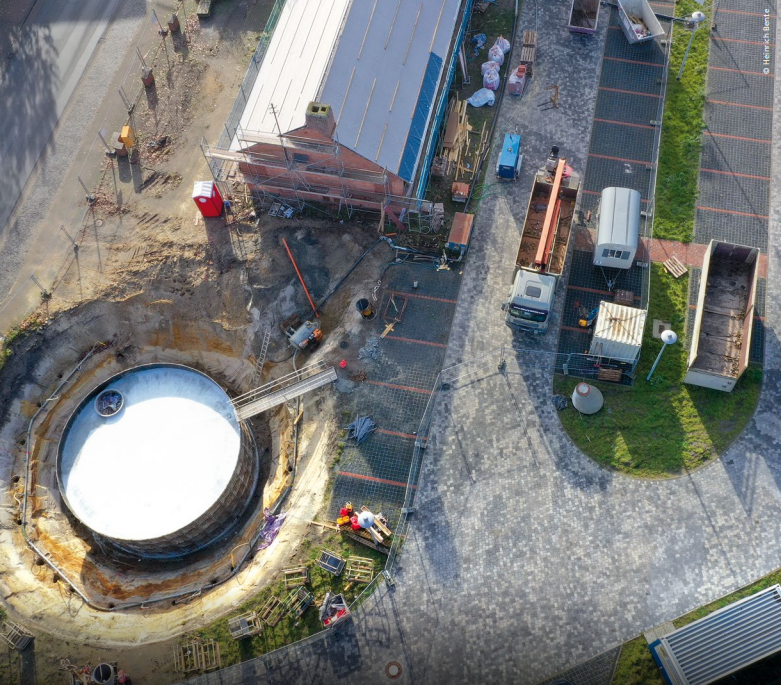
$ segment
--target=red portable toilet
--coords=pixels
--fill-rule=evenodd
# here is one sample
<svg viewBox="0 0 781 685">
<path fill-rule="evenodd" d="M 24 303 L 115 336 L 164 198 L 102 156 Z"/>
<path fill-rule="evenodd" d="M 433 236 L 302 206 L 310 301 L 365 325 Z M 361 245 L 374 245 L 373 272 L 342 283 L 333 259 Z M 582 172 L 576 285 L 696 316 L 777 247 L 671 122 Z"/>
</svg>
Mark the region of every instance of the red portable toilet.
<svg viewBox="0 0 781 685">
<path fill-rule="evenodd" d="M 215 183 L 211 181 L 203 181 L 199 182 L 195 182 L 192 196 L 203 217 L 217 217 L 221 216 L 223 209 L 223 199 Z"/>
</svg>

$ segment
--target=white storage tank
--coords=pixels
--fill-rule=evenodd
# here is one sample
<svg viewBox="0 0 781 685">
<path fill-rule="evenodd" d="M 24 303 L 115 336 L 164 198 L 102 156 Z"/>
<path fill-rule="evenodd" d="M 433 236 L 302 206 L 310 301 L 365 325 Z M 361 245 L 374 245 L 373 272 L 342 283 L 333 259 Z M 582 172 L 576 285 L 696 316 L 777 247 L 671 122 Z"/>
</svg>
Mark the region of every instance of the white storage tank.
<svg viewBox="0 0 781 685">
<path fill-rule="evenodd" d="M 607 268 L 630 269 L 638 249 L 641 205 L 641 197 L 638 191 L 626 188 L 610 187 L 602 191 L 599 210 L 599 220 L 593 258 L 593 265 Z"/>
<path fill-rule="evenodd" d="M 172 364 L 152 364 L 128 369 L 108 379 L 87 395 L 73 413 L 60 440 L 57 469 L 60 492 L 72 514 L 91 530 L 96 538 L 139 558 L 171 558 L 188 554 L 209 545 L 230 532 L 249 505 L 259 477 L 259 463 L 254 440 L 246 425 L 240 421 L 227 394 L 214 380 L 190 367 Z"/>
</svg>

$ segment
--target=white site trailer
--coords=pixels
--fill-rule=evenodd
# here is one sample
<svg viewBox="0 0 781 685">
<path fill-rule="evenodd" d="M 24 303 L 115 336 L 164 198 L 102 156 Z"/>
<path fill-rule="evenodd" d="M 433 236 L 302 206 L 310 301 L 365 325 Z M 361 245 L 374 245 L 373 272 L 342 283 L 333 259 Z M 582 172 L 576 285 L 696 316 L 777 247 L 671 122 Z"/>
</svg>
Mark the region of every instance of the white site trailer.
<svg viewBox="0 0 781 685">
<path fill-rule="evenodd" d="M 641 197 L 638 191 L 626 188 L 610 187 L 602 191 L 599 209 L 599 219 L 592 264 L 603 268 L 630 269 L 638 249 L 641 211 Z"/>
</svg>

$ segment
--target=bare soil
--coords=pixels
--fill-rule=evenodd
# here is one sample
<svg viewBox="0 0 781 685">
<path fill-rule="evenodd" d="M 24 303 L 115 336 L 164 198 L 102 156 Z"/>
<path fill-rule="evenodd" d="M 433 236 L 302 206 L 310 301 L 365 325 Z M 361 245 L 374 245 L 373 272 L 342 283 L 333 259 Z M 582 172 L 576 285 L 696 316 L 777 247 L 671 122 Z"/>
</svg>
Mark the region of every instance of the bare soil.
<svg viewBox="0 0 781 685">
<path fill-rule="evenodd" d="M 251 421 L 263 460 L 263 483 L 238 537 L 169 568 L 106 557 L 65 507 L 58 492 L 54 469 L 58 438 L 72 408 L 96 384 L 118 370 L 149 361 L 176 361 L 205 371 L 235 395 L 250 389 L 262 332 L 271 331 L 271 345 L 260 383 L 293 370 L 292 351 L 277 324 L 290 314 L 311 315 L 311 309 L 280 240 L 286 238 L 315 301 L 323 297 L 377 239 L 375 220 L 341 222 L 318 218 L 275 219 L 255 216 L 242 188 L 235 188 L 232 217 L 203 220 L 190 197 L 191 182 L 210 178 L 199 144 L 201 136 L 216 139 L 272 2 L 218 2 L 214 17 L 201 27 L 192 16 L 174 51 L 169 44 L 170 68 L 156 76 L 156 87 L 135 112 L 139 148 L 134 158 L 106 161 L 105 182 L 79 237 L 80 247 L 61 269 L 51 298 L 46 300 L 15 341 L 0 375 L 0 603 L 10 618 L 29 628 L 37 637 L 22 655 L 0 653 L 0 681 L 12 683 L 65 682 L 62 659 L 77 667 L 116 661 L 136 683 L 171 683 L 185 678 L 173 671 L 173 648 L 180 635 L 223 616 L 262 588 L 297 555 L 304 536 L 322 534 L 309 526 L 323 504 L 337 434 L 338 396 L 325 388 L 306 397 L 300 428 L 296 482 L 285 506 L 289 516 L 273 546 L 250 556 L 230 580 L 230 565 L 248 549 L 233 546 L 256 530 L 264 507 L 272 504 L 291 481 L 293 407 L 283 407 Z M 323 308 L 321 320 L 326 340 L 314 354 L 297 365 L 323 358 L 334 365 L 340 358 L 339 340 L 348 339 L 352 351 L 364 344 L 354 300 L 372 290 L 389 255 L 386 246 L 380 245 L 368 256 Z M 25 544 L 19 522 L 26 477 L 25 457 L 31 451 L 30 533 L 92 602 L 116 604 L 112 612 L 90 607 Z M 120 609 L 123 603 L 196 588 L 212 577 L 221 579 L 217 587 L 174 605 L 169 601 L 151 604 L 146 608 Z M 66 386 L 56 390 L 62 381 L 97 343 L 101 346 Z M 27 424 L 41 408 L 30 445 L 26 441 Z"/>
</svg>

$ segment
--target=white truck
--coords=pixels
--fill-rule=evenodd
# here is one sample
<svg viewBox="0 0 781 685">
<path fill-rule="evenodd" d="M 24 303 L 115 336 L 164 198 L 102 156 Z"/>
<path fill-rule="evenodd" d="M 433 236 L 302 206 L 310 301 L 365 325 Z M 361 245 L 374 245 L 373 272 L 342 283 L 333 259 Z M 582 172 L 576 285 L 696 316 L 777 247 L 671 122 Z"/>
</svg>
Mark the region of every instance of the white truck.
<svg viewBox="0 0 781 685">
<path fill-rule="evenodd" d="M 539 334 L 546 333 L 553 310 L 557 281 L 564 270 L 579 187 L 580 179 L 559 155 L 559 148 L 554 145 L 545 165 L 537 171 L 529 201 L 516 260 L 516 267 L 511 288 L 502 309 L 506 312 L 505 323 L 510 327 Z"/>
</svg>

